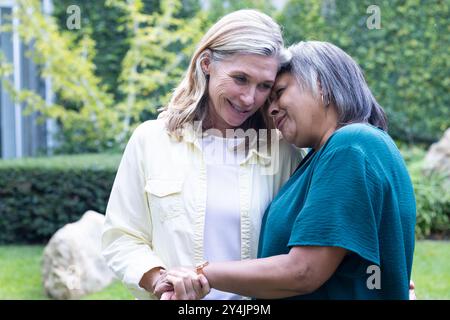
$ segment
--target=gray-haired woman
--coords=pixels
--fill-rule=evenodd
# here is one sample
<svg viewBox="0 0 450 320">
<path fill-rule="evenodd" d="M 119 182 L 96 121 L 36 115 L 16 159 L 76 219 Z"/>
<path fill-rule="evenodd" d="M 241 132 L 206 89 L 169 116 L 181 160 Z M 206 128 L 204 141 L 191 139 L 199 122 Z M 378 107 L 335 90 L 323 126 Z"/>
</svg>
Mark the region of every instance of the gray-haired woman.
<svg viewBox="0 0 450 320">
<path fill-rule="evenodd" d="M 109 266 L 138 299 L 155 299 L 154 289 L 162 278 L 159 271 L 179 265 L 196 265 L 206 261 L 222 261 L 255 258 L 263 212 L 281 186 L 288 179 L 301 157 L 300 150 L 279 139 L 278 134 L 270 135 L 271 123 L 262 109 L 268 98 L 280 66 L 286 60 L 280 28 L 270 17 L 255 10 L 240 10 L 227 15 L 213 25 L 200 42 L 185 75 L 159 119 L 145 122 L 136 129 L 127 146 L 117 173 L 106 212 L 106 221 L 102 240 L 103 254 Z M 207 299 L 240 299 L 239 295 L 212 290 Z M 200 293 L 208 292 L 198 279 L 186 281 L 185 286 Z"/>
<path fill-rule="evenodd" d="M 258 259 L 207 264 L 198 271 L 207 278 L 210 286 L 221 290 L 259 298 L 336 299 L 407 299 L 414 250 L 415 200 L 410 178 L 399 151 L 388 134 L 385 114 L 371 93 L 358 66 L 350 56 L 331 43 L 310 41 L 291 46 L 292 59 L 289 65 L 281 71 L 273 88 L 269 112 L 285 139 L 298 147 L 311 149 L 290 179 L 282 188 L 265 213 L 259 244 Z M 166 273 L 166 281 L 172 284 L 175 291 L 168 298 L 187 297 L 182 278 L 193 272 L 188 268 L 177 268 Z M 161 284 L 156 291 L 165 291 L 168 287 Z"/>
</svg>

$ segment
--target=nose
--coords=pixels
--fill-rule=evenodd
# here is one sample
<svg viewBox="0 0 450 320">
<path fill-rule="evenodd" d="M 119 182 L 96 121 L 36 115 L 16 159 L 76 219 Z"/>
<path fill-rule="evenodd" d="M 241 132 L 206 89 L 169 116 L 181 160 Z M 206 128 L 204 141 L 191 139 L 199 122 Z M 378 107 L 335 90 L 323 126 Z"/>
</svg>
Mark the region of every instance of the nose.
<svg viewBox="0 0 450 320">
<path fill-rule="evenodd" d="M 246 107 L 250 107 L 254 105 L 255 99 L 256 87 L 252 86 L 251 86 L 241 94 L 241 99 L 243 103 Z"/>
<path fill-rule="evenodd" d="M 279 107 L 276 101 L 272 101 L 269 106 L 268 111 L 269 115 L 273 117 L 277 115 L 278 115 L 279 111 L 280 113 Z"/>
</svg>

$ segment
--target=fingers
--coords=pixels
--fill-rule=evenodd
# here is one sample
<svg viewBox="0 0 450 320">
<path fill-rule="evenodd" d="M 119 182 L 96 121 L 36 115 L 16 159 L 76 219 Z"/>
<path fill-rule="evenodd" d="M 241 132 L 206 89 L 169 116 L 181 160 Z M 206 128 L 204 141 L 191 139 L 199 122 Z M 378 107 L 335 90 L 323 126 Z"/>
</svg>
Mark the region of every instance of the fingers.
<svg viewBox="0 0 450 320">
<path fill-rule="evenodd" d="M 173 285 L 165 279 L 163 280 L 162 280 L 157 283 L 153 292 L 158 298 L 161 298 L 162 294 L 166 293 L 164 292 L 169 292 L 174 290 Z"/>
<path fill-rule="evenodd" d="M 192 300 L 201 298 L 204 296 L 202 286 L 199 277 L 196 272 L 190 269 L 182 269 L 172 270 L 170 273 L 171 276 L 175 276 L 183 279 L 186 291 L 187 296 L 182 299 Z"/>
<path fill-rule="evenodd" d="M 175 292 L 175 298 L 181 300 L 189 300 L 200 299 L 204 297 L 210 290 L 208 282 L 204 276 L 201 277 L 193 271 L 189 269 L 178 269 L 167 272 L 165 280 L 172 284 Z"/>
<path fill-rule="evenodd" d="M 199 279 L 202 289 L 202 298 L 207 295 L 210 291 L 210 287 L 209 283 L 207 279 L 204 275 L 199 275 Z"/>
<path fill-rule="evenodd" d="M 172 284 L 167 281 L 165 276 L 166 274 L 165 270 L 161 270 L 153 285 L 153 294 L 154 294 L 159 298 L 161 298 L 161 295 L 165 292 L 169 291 L 173 291 L 173 287 Z"/>
<path fill-rule="evenodd" d="M 186 292 L 186 296 L 182 299 L 189 300 L 195 300 L 197 295 L 194 289 L 194 283 L 192 283 L 196 280 L 192 277 L 194 277 L 194 275 L 187 273 L 189 274 L 182 274 L 181 277 L 183 279 L 185 292 Z"/>
<path fill-rule="evenodd" d="M 169 270 L 161 270 L 160 277 L 157 287 L 155 289 L 155 294 L 162 299 L 190 300 L 201 299 L 207 295 L 210 291 L 210 287 L 207 278 L 203 275 L 198 275 L 192 268 L 184 267 L 179 267 Z M 172 292 L 172 294 L 166 293 L 167 292 Z"/>
<path fill-rule="evenodd" d="M 175 295 L 176 296 L 171 298 L 175 298 L 178 300 L 188 300 L 187 295 L 184 279 L 182 277 L 178 277 L 170 274 L 167 274 L 166 280 L 173 284 Z"/>
<path fill-rule="evenodd" d="M 200 299 L 204 297 L 205 296 L 204 291 L 204 289 L 200 279 L 200 275 L 196 275 L 195 278 L 192 279 L 193 288 L 195 292 L 196 299 Z"/>
<path fill-rule="evenodd" d="M 164 292 L 161 296 L 160 300 L 173 300 L 174 296 L 175 296 L 175 292 L 173 291 L 166 291 L 168 292 Z"/>
</svg>

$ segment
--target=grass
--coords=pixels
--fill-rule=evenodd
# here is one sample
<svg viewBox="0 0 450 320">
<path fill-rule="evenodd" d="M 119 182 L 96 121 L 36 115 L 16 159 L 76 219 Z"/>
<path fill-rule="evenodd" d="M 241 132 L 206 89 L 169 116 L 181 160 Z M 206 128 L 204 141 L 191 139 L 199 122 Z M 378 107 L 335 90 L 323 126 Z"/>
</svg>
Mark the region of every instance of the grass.
<svg viewBox="0 0 450 320">
<path fill-rule="evenodd" d="M 19 246 L 12 245 L 8 246 L 0 246 L 0 299 L 22 299 L 37 300 L 48 299 L 45 295 L 41 282 L 41 276 L 40 269 L 43 246 Z M 450 242 L 446 241 L 418 241 L 416 244 L 412 277 L 416 285 L 416 294 L 419 299 L 450 299 Z M 115 282 L 107 288 L 99 292 L 87 296 L 82 299 L 90 300 L 111 300 L 134 299 L 121 283 Z"/>
<path fill-rule="evenodd" d="M 40 268 L 41 258 L 43 250 L 43 246 L 0 246 L 0 299 L 46 299 L 41 283 Z"/>
<path fill-rule="evenodd" d="M 412 278 L 416 286 L 416 294 L 419 299 L 441 299 L 450 300 L 450 241 L 420 241 L 416 243 L 412 274 Z"/>
<path fill-rule="evenodd" d="M 42 284 L 41 273 L 41 260 L 44 246 L 23 246 L 9 245 L 7 246 L 0 246 L 0 300 L 8 299 L 19 300 L 25 299 L 28 300 L 41 300 L 48 299 L 45 294 Z M 134 299 L 128 291 L 122 284 L 116 282 L 105 289 L 101 291 L 84 297 L 83 299 L 92 300 L 104 300 L 127 299 Z"/>
</svg>

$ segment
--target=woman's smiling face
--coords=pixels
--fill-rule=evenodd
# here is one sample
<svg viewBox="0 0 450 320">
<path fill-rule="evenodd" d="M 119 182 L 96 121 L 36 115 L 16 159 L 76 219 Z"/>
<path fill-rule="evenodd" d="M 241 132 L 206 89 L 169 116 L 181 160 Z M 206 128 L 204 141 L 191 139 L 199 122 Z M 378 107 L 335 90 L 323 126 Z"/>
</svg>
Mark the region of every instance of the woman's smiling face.
<svg viewBox="0 0 450 320">
<path fill-rule="evenodd" d="M 202 62 L 202 66 L 205 73 L 209 75 L 208 94 L 209 98 L 208 103 L 210 119 L 212 126 L 220 130 L 239 127 L 261 107 L 269 97 L 271 89 L 275 80 L 278 69 L 278 60 L 274 57 L 269 57 L 253 54 L 237 54 L 220 61 L 212 61 L 208 59 Z"/>
<path fill-rule="evenodd" d="M 279 75 L 273 88 L 271 95 L 271 104 L 268 111 L 273 118 L 276 126 L 282 133 L 284 138 L 289 142 L 301 148 L 308 147 L 318 148 L 330 131 L 335 129 L 337 121 L 337 115 L 331 105 L 327 107 L 308 90 L 301 87 L 295 77 L 289 73 L 286 72 Z"/>
</svg>

